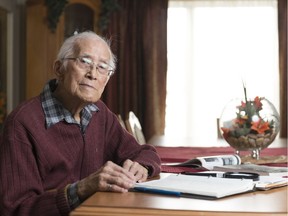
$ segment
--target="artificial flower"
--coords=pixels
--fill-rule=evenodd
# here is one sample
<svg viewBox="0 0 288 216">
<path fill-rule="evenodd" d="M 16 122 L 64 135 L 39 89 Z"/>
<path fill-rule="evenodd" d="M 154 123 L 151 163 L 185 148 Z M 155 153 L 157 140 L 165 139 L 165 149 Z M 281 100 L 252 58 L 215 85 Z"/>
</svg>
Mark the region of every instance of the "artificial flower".
<svg viewBox="0 0 288 216">
<path fill-rule="evenodd" d="M 264 122 L 263 120 L 259 119 L 259 121 L 255 122 L 251 122 L 251 129 L 255 131 L 259 134 L 263 134 L 270 129 L 269 124 L 269 122 Z"/>
<path fill-rule="evenodd" d="M 270 132 L 271 130 L 274 126 L 274 122 L 273 121 L 269 122 L 263 120 L 260 114 L 260 112 L 262 109 L 263 105 L 261 101 L 265 98 L 263 97 L 256 96 L 253 100 L 247 100 L 246 88 L 243 84 L 245 99 L 245 100 L 240 102 L 242 103 L 235 107 L 237 108 L 235 119 L 233 119 L 232 123 L 233 124 L 229 126 L 229 128 L 224 127 L 220 127 L 223 133 L 223 137 L 226 138 L 230 136 L 236 137 L 237 138 L 241 136 L 245 136 L 248 134 L 264 134 Z"/>
</svg>

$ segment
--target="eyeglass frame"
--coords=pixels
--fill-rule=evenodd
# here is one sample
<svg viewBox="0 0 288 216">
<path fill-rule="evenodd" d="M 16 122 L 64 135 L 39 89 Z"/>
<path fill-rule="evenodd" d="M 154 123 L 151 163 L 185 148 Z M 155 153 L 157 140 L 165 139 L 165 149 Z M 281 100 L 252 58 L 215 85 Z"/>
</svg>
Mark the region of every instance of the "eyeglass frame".
<svg viewBox="0 0 288 216">
<path fill-rule="evenodd" d="M 97 71 L 98 71 L 100 75 L 103 75 L 109 77 L 113 75 L 115 71 L 114 71 L 113 67 L 106 63 L 103 63 L 112 69 L 103 69 L 107 71 L 107 73 L 105 73 L 105 74 L 99 71 L 99 64 L 97 65 L 90 57 L 86 56 L 79 56 L 77 57 L 66 57 L 61 59 L 62 61 L 65 60 L 76 60 L 80 61 L 84 59 L 84 60 L 84 62 L 90 66 L 90 70 L 93 70 L 95 66 L 96 70 Z M 89 59 L 90 61 L 91 62 L 86 61 L 85 59 Z"/>
</svg>

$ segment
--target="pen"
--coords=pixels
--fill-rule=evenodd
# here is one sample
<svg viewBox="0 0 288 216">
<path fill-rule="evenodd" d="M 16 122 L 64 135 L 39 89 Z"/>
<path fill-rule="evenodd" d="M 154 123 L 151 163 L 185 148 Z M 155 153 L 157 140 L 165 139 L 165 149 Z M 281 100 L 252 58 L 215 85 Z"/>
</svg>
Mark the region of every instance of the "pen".
<svg viewBox="0 0 288 216">
<path fill-rule="evenodd" d="M 145 192 L 159 194 L 163 195 L 167 195 L 180 196 L 181 194 L 181 192 L 173 191 L 164 190 L 158 189 L 154 189 L 143 187 L 134 187 L 134 188 L 136 191 Z"/>
</svg>

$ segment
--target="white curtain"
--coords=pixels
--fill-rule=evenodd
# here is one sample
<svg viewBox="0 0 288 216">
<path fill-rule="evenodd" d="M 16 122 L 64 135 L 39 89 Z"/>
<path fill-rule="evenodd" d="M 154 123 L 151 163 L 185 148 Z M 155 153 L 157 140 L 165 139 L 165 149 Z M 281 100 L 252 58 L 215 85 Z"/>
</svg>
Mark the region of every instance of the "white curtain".
<svg viewBox="0 0 288 216">
<path fill-rule="evenodd" d="M 277 10 L 277 0 L 249 0 L 245 1 L 233 0 L 202 0 L 196 1 L 192 0 L 178 1 L 170 0 L 168 14 L 168 61 L 167 84 L 166 117 L 165 135 L 170 135 L 190 138 L 196 146 L 204 142 L 217 143 L 217 128 L 216 119 L 220 117 L 222 109 L 229 100 L 236 97 L 243 98 L 244 94 L 242 80 L 246 83 L 248 98 L 259 96 L 264 97 L 271 101 L 279 112 L 279 84 L 278 51 Z"/>
</svg>

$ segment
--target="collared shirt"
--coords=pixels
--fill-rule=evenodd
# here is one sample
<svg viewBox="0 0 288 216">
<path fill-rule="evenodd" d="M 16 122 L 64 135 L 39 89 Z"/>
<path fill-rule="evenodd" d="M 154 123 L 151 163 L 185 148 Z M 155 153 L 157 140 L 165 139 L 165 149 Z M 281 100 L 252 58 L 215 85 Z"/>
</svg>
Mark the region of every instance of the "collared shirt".
<svg viewBox="0 0 288 216">
<path fill-rule="evenodd" d="M 68 123 L 73 124 L 78 124 L 81 128 L 82 132 L 84 133 L 92 117 L 93 113 L 99 111 L 99 108 L 94 104 L 90 104 L 84 107 L 80 114 L 81 116 L 80 124 L 75 120 L 70 112 L 66 109 L 63 106 L 54 96 L 53 98 L 52 92 L 56 89 L 57 85 L 57 80 L 53 79 L 46 84 L 43 91 L 41 95 L 41 99 L 42 107 L 44 111 L 46 123 L 46 127 L 48 128 L 61 121 L 64 120 Z"/>
</svg>

